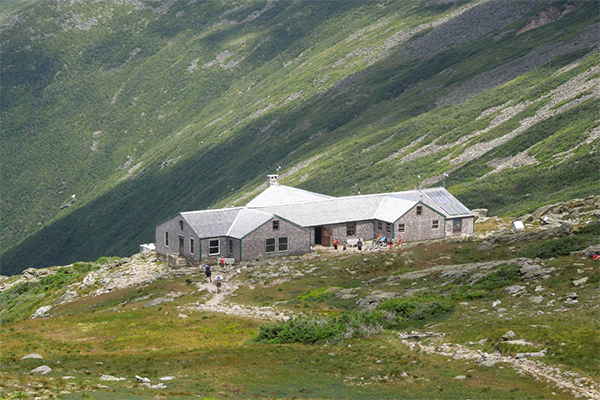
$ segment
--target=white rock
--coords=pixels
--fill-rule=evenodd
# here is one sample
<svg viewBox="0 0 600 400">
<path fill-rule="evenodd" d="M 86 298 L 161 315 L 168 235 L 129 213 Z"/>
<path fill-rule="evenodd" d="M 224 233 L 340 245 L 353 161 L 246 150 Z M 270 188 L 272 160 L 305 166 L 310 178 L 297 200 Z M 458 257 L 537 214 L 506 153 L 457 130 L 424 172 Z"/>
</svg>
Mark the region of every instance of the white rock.
<svg viewBox="0 0 600 400">
<path fill-rule="evenodd" d="M 53 307 L 49 305 L 48 306 L 44 306 L 37 309 L 35 313 L 30 316 L 30 320 L 31 319 L 42 317 L 45 317 L 47 312 Z"/>
<path fill-rule="evenodd" d="M 32 374 L 41 375 L 46 375 L 50 373 L 52 371 L 51 368 L 45 365 L 38 367 L 29 372 Z"/>
<path fill-rule="evenodd" d="M 103 376 L 99 379 L 102 381 L 121 381 L 126 379 L 122 377 L 116 377 L 109 375 L 101 375 Z"/>
<path fill-rule="evenodd" d="M 586 277 L 573 281 L 573 283 L 575 286 L 579 286 L 587 282 L 588 278 L 589 277 Z"/>
<path fill-rule="evenodd" d="M 159 378 L 159 380 L 164 381 L 169 381 L 174 379 L 176 377 L 170 376 L 166 376 Z"/>
<path fill-rule="evenodd" d="M 21 360 L 28 359 L 42 359 L 44 358 L 40 355 L 35 353 L 31 353 L 31 354 L 26 355 L 22 357 L 21 356 Z"/>
</svg>

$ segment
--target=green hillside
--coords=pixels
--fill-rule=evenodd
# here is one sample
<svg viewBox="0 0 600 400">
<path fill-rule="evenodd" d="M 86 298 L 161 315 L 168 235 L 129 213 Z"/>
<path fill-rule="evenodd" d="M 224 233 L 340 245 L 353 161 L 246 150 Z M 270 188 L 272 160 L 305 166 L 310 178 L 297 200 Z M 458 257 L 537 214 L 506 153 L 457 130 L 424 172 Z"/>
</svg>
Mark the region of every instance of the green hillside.
<svg viewBox="0 0 600 400">
<path fill-rule="evenodd" d="M 582 1 L 242 1 L 133 1 L 61 2 L 35 0 L 4 2 L 0 8 L 1 110 L 1 274 L 10 275 L 28 268 L 94 260 L 103 255 L 125 256 L 136 252 L 140 243 L 154 242 L 154 227 L 177 212 L 245 203 L 253 190 L 281 165 L 282 183 L 334 195 L 380 191 L 410 189 L 423 177 L 425 186 L 439 185 L 447 172 L 446 186 L 469 207 L 488 207 L 493 214 L 521 214 L 545 203 L 600 193 L 598 86 L 600 76 L 598 44 L 598 3 Z"/>
<path fill-rule="evenodd" d="M 503 242 L 484 252 L 474 240 L 433 241 L 383 248 L 369 241 L 361 252 L 354 246 L 345 251 L 320 246 L 311 254 L 241 262 L 231 266 L 212 268 L 225 279 L 220 291 L 206 279 L 203 269 L 187 266 L 174 269 L 157 260 L 154 252 L 75 263 L 67 266 L 27 270 L 21 275 L 0 278 L 0 399 L 110 400 L 115 399 L 475 399 L 597 399 L 600 395 L 598 285 L 600 281 L 599 262 L 580 253 L 591 243 L 599 243 L 600 222 L 590 213 L 576 222 L 574 233 L 549 240 Z M 508 216 L 478 219 L 477 232 L 497 232 L 512 221 Z M 548 206 L 553 210 L 599 210 L 599 195 L 596 199 Z M 539 221 L 526 223 L 527 235 L 547 232 Z"/>
</svg>

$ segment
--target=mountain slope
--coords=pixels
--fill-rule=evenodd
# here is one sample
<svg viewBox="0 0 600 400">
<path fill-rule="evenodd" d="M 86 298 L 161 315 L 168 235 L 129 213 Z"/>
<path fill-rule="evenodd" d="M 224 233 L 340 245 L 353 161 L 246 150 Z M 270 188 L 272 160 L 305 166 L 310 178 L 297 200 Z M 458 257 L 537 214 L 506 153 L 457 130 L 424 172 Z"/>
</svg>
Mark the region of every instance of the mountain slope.
<svg viewBox="0 0 600 400">
<path fill-rule="evenodd" d="M 486 207 L 497 213 L 521 213 L 545 202 L 589 195 L 599 191 L 598 52 L 598 8 L 594 2 L 501 1 L 305 2 L 275 1 L 222 2 L 142 1 L 106 1 L 92 3 L 17 2 L 2 10 L 2 73 L 1 90 L 2 134 L 2 275 L 28 268 L 95 259 L 104 254 L 127 255 L 135 251 L 139 243 L 153 241 L 154 226 L 178 211 L 245 203 L 248 194 L 281 164 L 285 184 L 334 195 L 371 192 L 407 189 L 419 184 L 418 175 L 425 177 L 423 185 L 440 184 L 445 172 L 447 186 L 469 207 Z"/>
</svg>

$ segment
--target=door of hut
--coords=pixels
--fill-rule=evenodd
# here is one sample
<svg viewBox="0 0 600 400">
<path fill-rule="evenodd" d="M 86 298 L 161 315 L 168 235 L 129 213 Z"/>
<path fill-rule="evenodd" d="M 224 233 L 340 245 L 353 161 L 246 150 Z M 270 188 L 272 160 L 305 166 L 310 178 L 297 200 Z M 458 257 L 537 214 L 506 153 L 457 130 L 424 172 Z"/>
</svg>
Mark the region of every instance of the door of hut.
<svg viewBox="0 0 600 400">
<path fill-rule="evenodd" d="M 321 239 L 321 244 L 324 246 L 328 246 L 331 244 L 330 240 L 330 236 L 331 234 L 329 229 L 327 228 L 322 228 Z"/>
</svg>

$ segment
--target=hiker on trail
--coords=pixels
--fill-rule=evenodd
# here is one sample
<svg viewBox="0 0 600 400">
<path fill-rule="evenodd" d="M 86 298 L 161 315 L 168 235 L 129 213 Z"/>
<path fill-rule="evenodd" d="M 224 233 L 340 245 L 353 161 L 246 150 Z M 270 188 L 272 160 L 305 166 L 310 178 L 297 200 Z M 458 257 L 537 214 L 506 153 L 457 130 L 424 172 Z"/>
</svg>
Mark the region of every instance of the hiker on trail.
<svg viewBox="0 0 600 400">
<path fill-rule="evenodd" d="M 225 262 L 225 258 L 221 257 L 219 261 L 219 263 L 221 267 L 221 269 L 223 269 L 226 261 Z"/>
<path fill-rule="evenodd" d="M 221 293 L 222 281 L 221 275 L 217 275 L 216 280 L 217 293 Z"/>
<path fill-rule="evenodd" d="M 209 265 L 205 264 L 204 263 L 205 272 L 207 280 L 210 284 L 212 282 L 211 273 L 211 267 Z"/>
<path fill-rule="evenodd" d="M 337 238 L 335 238 L 333 242 L 334 249 L 337 251 L 338 249 L 338 243 L 339 243 Z"/>
<path fill-rule="evenodd" d="M 357 243 L 357 247 L 359 252 L 363 250 L 362 249 L 363 243 L 361 239 L 359 239 Z"/>
<path fill-rule="evenodd" d="M 343 244 L 343 251 L 346 252 L 347 250 L 347 244 L 345 241 Z"/>
</svg>

